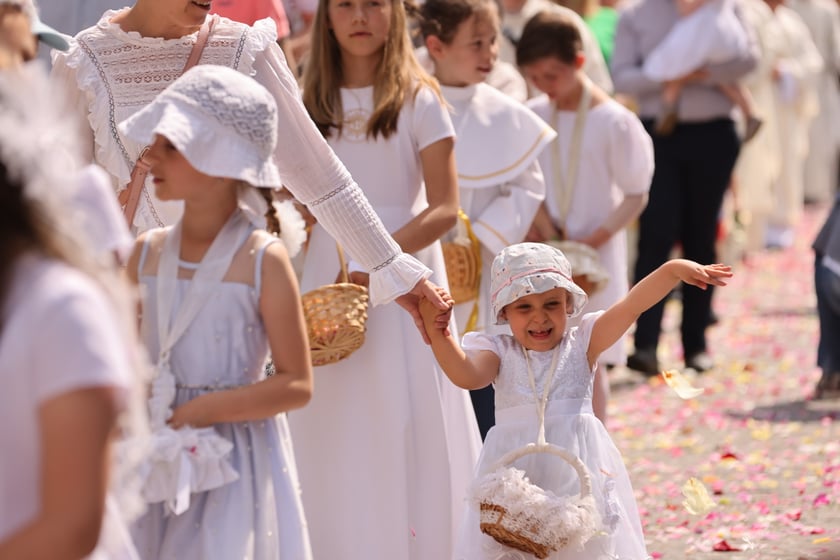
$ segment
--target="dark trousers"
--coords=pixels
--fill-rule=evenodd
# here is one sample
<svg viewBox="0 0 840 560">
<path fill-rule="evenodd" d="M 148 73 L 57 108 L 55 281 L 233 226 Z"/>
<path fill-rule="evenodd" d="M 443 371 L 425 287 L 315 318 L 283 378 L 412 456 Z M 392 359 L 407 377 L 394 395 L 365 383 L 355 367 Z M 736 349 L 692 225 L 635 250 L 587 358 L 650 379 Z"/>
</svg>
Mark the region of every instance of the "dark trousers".
<svg viewBox="0 0 840 560">
<path fill-rule="evenodd" d="M 815 288 L 817 299 L 817 308 L 819 320 L 819 336 L 817 363 L 822 370 L 824 375 L 835 375 L 840 374 L 840 276 L 823 265 L 821 255 L 817 255 L 815 266 Z"/>
<path fill-rule="evenodd" d="M 493 386 L 490 385 L 484 388 L 470 391 L 470 395 L 474 411 L 482 440 L 484 440 L 488 431 L 495 425 L 495 408 L 494 397 L 495 395 Z"/>
<path fill-rule="evenodd" d="M 644 125 L 653 138 L 656 166 L 651 186 L 648 204 L 639 219 L 638 257 L 635 265 L 634 282 L 638 282 L 665 262 L 676 245 L 680 245 L 685 258 L 704 264 L 716 263 L 716 237 L 718 220 L 724 194 L 729 184 L 740 146 L 733 122 L 729 118 L 697 123 L 680 123 L 669 136 L 658 136 L 653 130 L 653 122 L 645 120 Z M 681 333 L 684 355 L 688 357 L 706 350 L 705 332 L 711 312 L 711 289 L 704 290 L 683 284 Z M 665 302 L 663 300 L 639 317 L 635 333 L 635 346 L 637 350 L 655 349 L 658 345 Z"/>
</svg>

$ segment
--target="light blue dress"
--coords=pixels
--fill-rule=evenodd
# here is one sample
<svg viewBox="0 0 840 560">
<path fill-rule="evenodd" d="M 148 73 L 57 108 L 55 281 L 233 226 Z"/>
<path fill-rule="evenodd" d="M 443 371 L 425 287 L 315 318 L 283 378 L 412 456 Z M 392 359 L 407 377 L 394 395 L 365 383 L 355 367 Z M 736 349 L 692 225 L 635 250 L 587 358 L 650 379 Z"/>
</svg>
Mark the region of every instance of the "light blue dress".
<svg viewBox="0 0 840 560">
<path fill-rule="evenodd" d="M 216 489 L 192 495 L 188 510 L 178 516 L 166 511 L 162 503 L 150 504 L 147 513 L 136 522 L 132 533 L 143 560 L 193 559 L 212 560 L 309 560 L 311 555 L 290 436 L 285 413 L 271 419 L 214 425 L 215 430 L 234 446 L 228 459 L 240 478 Z M 254 285 L 223 281 L 173 348 L 170 361 L 177 387 L 175 407 L 208 392 L 256 383 L 264 378 L 264 365 L 269 351 L 266 333 L 258 312 L 262 258 L 266 247 L 277 240 L 266 234 L 255 256 Z M 159 348 L 157 329 L 157 270 L 145 271 L 149 245 L 149 234 L 138 267 L 141 289 L 145 292 L 141 330 L 143 339 L 151 356 L 157 356 Z M 173 305 L 180 306 L 191 280 L 178 278 Z M 189 263 L 180 263 L 181 270 L 195 267 Z"/>
</svg>

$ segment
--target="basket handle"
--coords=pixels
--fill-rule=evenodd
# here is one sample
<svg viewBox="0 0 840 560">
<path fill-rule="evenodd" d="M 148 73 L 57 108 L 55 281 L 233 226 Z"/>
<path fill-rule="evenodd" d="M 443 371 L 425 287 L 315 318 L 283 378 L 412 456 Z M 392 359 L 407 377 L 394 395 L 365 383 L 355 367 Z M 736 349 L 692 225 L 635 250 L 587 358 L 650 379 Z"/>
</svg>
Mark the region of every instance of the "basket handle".
<svg viewBox="0 0 840 560">
<path fill-rule="evenodd" d="M 341 283 L 348 283 L 349 279 L 349 274 L 347 264 L 344 255 L 343 249 L 339 243 L 336 243 L 340 268 L 340 277 Z"/>
<path fill-rule="evenodd" d="M 523 457 L 530 454 L 541 453 L 548 453 L 559 457 L 564 460 L 574 468 L 579 478 L 581 487 L 580 496 L 585 497 L 591 495 L 592 491 L 591 477 L 587 468 L 580 458 L 564 449 L 553 444 L 543 444 L 531 443 L 525 446 L 515 449 L 507 453 L 495 462 L 488 472 L 491 472 L 506 466 Z"/>
</svg>

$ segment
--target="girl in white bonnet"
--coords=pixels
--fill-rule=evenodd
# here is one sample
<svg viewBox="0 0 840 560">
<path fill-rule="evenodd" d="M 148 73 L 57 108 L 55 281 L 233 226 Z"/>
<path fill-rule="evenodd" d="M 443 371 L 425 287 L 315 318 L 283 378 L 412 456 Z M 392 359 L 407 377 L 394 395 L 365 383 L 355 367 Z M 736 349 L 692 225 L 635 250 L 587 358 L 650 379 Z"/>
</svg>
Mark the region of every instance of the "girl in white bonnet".
<svg viewBox="0 0 840 560">
<path fill-rule="evenodd" d="M 491 304 L 498 324 L 509 323 L 512 335 L 465 334 L 462 349 L 449 333 L 432 327 L 439 313 L 430 302 L 421 302 L 421 311 L 429 332 L 435 356 L 451 381 L 464 389 L 477 389 L 493 383 L 496 391 L 496 424 L 488 433 L 476 472 L 477 480 L 473 492 L 483 492 L 481 481 L 504 455 L 544 437 L 545 442 L 559 446 L 581 459 L 590 474 L 597 514 L 582 517 L 577 533 L 584 536 L 548 556 L 552 560 L 644 560 L 648 557 L 632 487 L 620 455 L 603 425 L 595 418 L 592 408 L 593 376 L 600 353 L 614 343 L 644 311 L 666 296 L 680 280 L 703 289 L 710 285 L 723 286 L 731 275 L 730 267 L 717 264 L 704 266 L 684 259 L 670 260 L 633 287 L 626 296 L 607 310 L 585 314 L 578 326 L 567 330 L 567 319 L 578 314 L 586 302 L 585 292 L 573 282 L 569 262 L 560 251 L 543 243 L 522 243 L 505 248 L 494 259 L 491 275 Z M 580 491 L 579 480 L 569 465 L 551 454 L 530 454 L 515 462 L 535 485 L 560 497 L 576 496 Z M 477 503 L 467 505 L 456 555 L 457 560 L 525 558 L 481 532 Z"/>
<path fill-rule="evenodd" d="M 156 195 L 163 200 L 184 200 L 183 217 L 172 227 L 150 230 L 139 237 L 128 263 L 129 276 L 143 288 L 141 327 L 143 340 L 158 371 L 151 388 L 150 411 L 154 441 L 149 473 L 143 489 L 150 508 L 131 530 L 142 558 L 263 559 L 307 560 L 312 557 L 299 494 L 297 475 L 285 412 L 306 405 L 312 392 L 312 373 L 298 285 L 289 259 L 303 239 L 302 219 L 279 218 L 269 190 L 281 187 L 281 179 L 272 157 L 277 137 L 277 107 L 270 93 L 250 77 L 223 66 L 200 65 L 183 74 L 149 105 L 119 125 L 122 132 L 134 140 L 151 144 L 148 154 Z M 276 374 L 266 378 L 263 368 L 270 349 Z"/>
</svg>

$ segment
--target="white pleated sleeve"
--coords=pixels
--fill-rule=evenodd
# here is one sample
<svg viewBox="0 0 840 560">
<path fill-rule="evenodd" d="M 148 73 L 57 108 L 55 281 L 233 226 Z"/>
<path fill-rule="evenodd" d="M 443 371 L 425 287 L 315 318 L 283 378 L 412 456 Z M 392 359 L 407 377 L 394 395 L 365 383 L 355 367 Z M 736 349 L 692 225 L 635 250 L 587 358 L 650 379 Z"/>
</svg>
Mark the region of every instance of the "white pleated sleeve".
<svg viewBox="0 0 840 560">
<path fill-rule="evenodd" d="M 298 86 L 289 69 L 281 50 L 274 45 L 256 55 L 253 67 L 257 81 L 267 88 L 277 100 L 280 124 L 276 159 L 284 184 L 298 200 L 307 206 L 332 237 L 339 240 L 348 253 L 370 273 L 370 296 L 373 304 L 386 303 L 409 291 L 421 280 L 431 275 L 431 270 L 410 255 L 403 253 L 399 246 L 388 233 L 358 186 L 317 129 L 304 107 Z"/>
</svg>

